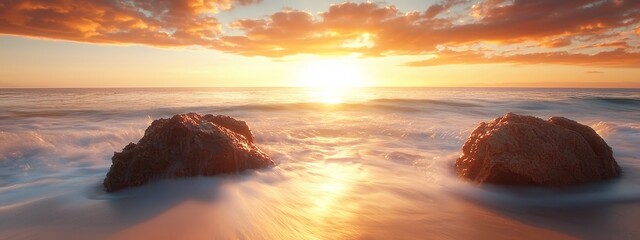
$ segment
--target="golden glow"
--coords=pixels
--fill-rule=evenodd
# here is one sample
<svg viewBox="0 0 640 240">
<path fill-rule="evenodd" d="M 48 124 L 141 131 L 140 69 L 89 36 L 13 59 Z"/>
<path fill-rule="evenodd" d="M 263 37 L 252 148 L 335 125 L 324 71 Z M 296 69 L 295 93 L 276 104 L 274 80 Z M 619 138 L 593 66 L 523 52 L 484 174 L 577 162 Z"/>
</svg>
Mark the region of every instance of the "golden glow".
<svg viewBox="0 0 640 240">
<path fill-rule="evenodd" d="M 139 46 L 100 45 L 77 44 L 72 42 L 52 41 L 5 36 L 0 39 L 0 81 L 1 88 L 23 87 L 52 88 L 182 87 L 298 87 L 339 86 L 307 91 L 306 98 L 327 103 L 344 102 L 344 96 L 352 96 L 347 86 L 412 87 L 512 87 L 583 88 L 587 87 L 606 88 L 640 88 L 639 68 L 610 68 L 552 65 L 520 65 L 516 67 L 508 64 L 450 65 L 427 67 L 405 67 L 403 63 L 423 60 L 433 56 L 389 56 L 374 58 L 325 58 L 307 55 L 285 58 L 281 61 L 273 61 L 267 58 L 252 58 L 195 49 L 164 48 L 158 49 Z M 317 69 L 326 69 L 338 64 L 340 71 L 351 71 L 355 78 L 344 80 L 318 81 Z M 57 61 L 46 61 L 52 56 Z"/>
<path fill-rule="evenodd" d="M 316 216 L 322 216 L 327 215 L 327 211 L 330 211 L 338 202 L 338 201 L 345 193 L 348 190 L 346 181 L 349 177 L 346 173 L 343 168 L 340 168 L 335 165 L 328 165 L 327 168 L 329 177 L 328 177 L 326 182 L 316 187 L 320 194 L 314 201 L 312 210 Z"/>
<path fill-rule="evenodd" d="M 357 165 L 325 164 L 318 164 L 318 173 L 321 178 L 316 179 L 303 187 L 309 192 L 304 196 L 309 196 L 308 208 L 299 208 L 299 214 L 309 217 L 309 221 L 304 224 L 312 224 L 311 233 L 303 238 L 306 239 L 353 239 L 357 233 L 351 228 L 346 228 L 343 226 L 350 226 L 354 220 L 354 213 L 359 211 L 360 204 L 352 199 L 351 191 L 356 187 L 358 182 L 365 178 L 365 173 L 359 170 Z M 349 201 L 349 205 L 344 203 Z"/>
<path fill-rule="evenodd" d="M 309 63 L 304 66 L 299 74 L 298 79 L 300 85 L 307 88 L 307 93 L 311 101 L 332 104 L 337 104 L 343 102 L 344 98 L 352 87 L 364 87 L 365 81 L 364 72 L 360 64 L 354 59 L 346 58 L 348 59 L 323 59 L 314 61 Z"/>
<path fill-rule="evenodd" d="M 309 96 L 309 100 L 313 102 L 317 102 L 329 104 L 338 104 L 343 102 L 347 92 L 349 92 L 349 88 L 331 87 L 320 87 L 316 88 L 307 88 L 307 95 Z"/>
<path fill-rule="evenodd" d="M 375 46 L 375 40 L 374 42 L 372 38 L 373 38 L 371 34 L 365 32 L 361 34 L 356 38 L 346 42 L 341 46 L 348 48 L 371 48 Z"/>
<path fill-rule="evenodd" d="M 333 88 L 350 87 L 361 87 L 364 83 L 364 75 L 362 70 L 358 63 L 356 63 L 354 59 L 341 59 L 339 60 L 320 60 L 312 62 L 303 68 L 305 69 L 301 73 L 300 80 L 302 81 L 302 85 L 306 87 Z"/>
</svg>

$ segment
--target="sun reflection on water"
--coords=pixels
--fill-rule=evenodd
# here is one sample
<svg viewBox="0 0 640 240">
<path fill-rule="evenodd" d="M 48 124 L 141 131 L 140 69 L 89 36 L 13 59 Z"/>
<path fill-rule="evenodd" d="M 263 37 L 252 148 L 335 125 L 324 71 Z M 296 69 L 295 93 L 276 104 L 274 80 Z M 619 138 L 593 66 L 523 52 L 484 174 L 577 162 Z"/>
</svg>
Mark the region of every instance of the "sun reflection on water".
<svg viewBox="0 0 640 240">
<path fill-rule="evenodd" d="M 306 90 L 309 101 L 314 102 L 328 104 L 339 104 L 344 102 L 349 95 L 349 93 L 353 92 L 352 88 L 342 87 L 313 87 L 311 88 L 307 88 Z"/>
<path fill-rule="evenodd" d="M 306 174 L 287 172 L 288 177 L 297 176 L 295 181 L 287 181 L 284 186 L 277 186 L 278 190 L 284 187 L 289 190 L 286 194 L 276 191 L 264 197 L 269 197 L 270 201 L 259 201 L 268 205 L 264 210 L 269 209 L 267 214 L 260 214 L 258 218 L 250 219 L 269 230 L 269 235 L 281 239 L 350 239 L 357 238 L 358 233 L 355 228 L 350 227 L 356 219 L 361 205 L 351 199 L 352 195 L 359 182 L 363 181 L 365 174 L 358 164 L 344 164 L 336 163 L 316 162 L 303 164 L 298 166 L 312 171 Z M 252 204 L 254 212 L 256 204 Z"/>
<path fill-rule="evenodd" d="M 349 176 L 345 174 L 345 168 L 340 168 L 335 165 L 328 165 L 327 168 L 328 177 L 325 183 L 321 183 L 313 188 L 316 192 L 318 197 L 313 201 L 315 206 L 312 207 L 312 212 L 321 218 L 324 218 L 328 214 L 327 211 L 335 207 L 338 201 L 347 191 L 348 178 Z"/>
</svg>

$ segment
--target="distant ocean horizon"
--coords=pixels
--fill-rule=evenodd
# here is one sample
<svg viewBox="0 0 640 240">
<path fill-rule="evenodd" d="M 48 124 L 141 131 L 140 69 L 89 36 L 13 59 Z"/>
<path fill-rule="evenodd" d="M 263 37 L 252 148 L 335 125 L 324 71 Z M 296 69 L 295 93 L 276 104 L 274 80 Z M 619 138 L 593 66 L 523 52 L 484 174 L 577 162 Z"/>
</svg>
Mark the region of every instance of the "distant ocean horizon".
<svg viewBox="0 0 640 240">
<path fill-rule="evenodd" d="M 640 236 L 636 223 L 640 208 L 640 88 L 507 88 L 413 87 L 321 88 L 288 87 L 170 88 L 0 88 L 0 239 L 29 239 L 48 238 L 67 239 L 136 238 L 206 236 L 216 239 L 416 239 L 532 238 L 629 239 Z M 554 116 L 564 116 L 590 126 L 607 141 L 624 173 L 619 179 L 567 189 L 524 188 L 519 190 L 490 186 L 478 186 L 458 179 L 453 172 L 453 164 L 470 132 L 481 122 L 490 121 L 508 112 L 537 116 L 544 119 Z M 275 160 L 277 167 L 221 176 L 166 180 L 112 194 L 105 193 L 101 184 L 111 163 L 111 156 L 130 142 L 137 142 L 152 120 L 190 112 L 228 115 L 247 122 L 255 136 L 257 144 Z"/>
<path fill-rule="evenodd" d="M 131 87 L 125 86 L 123 87 L 0 87 L 0 89 L 9 90 L 27 90 L 31 89 L 34 90 L 57 89 L 137 89 L 141 90 L 144 89 L 306 89 L 315 88 L 338 89 L 342 88 L 351 89 L 431 89 L 511 89 L 517 90 L 518 89 L 595 89 L 593 90 L 602 89 L 640 89 L 640 87 L 593 87 L 587 86 L 575 87 L 555 87 L 515 86 L 373 86 L 351 87 L 320 87 L 298 86 L 159 86 L 155 87 L 141 86 L 137 86 Z"/>
</svg>

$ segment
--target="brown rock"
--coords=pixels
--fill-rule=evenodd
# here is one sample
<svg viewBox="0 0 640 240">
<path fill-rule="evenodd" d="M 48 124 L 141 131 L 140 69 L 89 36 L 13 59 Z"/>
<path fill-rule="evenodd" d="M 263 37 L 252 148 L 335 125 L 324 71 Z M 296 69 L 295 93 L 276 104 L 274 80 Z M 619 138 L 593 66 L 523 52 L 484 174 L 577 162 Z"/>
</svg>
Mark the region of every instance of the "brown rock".
<svg viewBox="0 0 640 240">
<path fill-rule="evenodd" d="M 528 185 L 561 186 L 597 181 L 619 176 L 620 168 L 613 157 L 611 148 L 604 141 L 592 128 L 562 117 L 553 117 L 546 121 L 536 117 L 519 115 L 508 113 L 488 123 L 481 123 L 472 133 L 464 145 L 462 155 L 457 159 L 455 168 L 458 176 L 479 183 L 488 183 L 508 185 Z"/>
<path fill-rule="evenodd" d="M 214 116 L 210 114 L 204 116 L 205 120 L 215 124 L 226 128 L 232 131 L 245 137 L 250 143 L 254 142 L 253 136 L 248 126 L 244 121 L 240 121 L 228 116 L 220 115 Z"/>
<path fill-rule="evenodd" d="M 121 153 L 116 152 L 112 158 L 112 165 L 103 183 L 106 190 L 110 192 L 129 187 L 142 185 L 154 179 L 239 172 L 243 170 L 261 168 L 273 165 L 273 161 L 253 143 L 253 136 L 245 123 L 226 116 L 201 115 L 194 113 L 176 115 L 169 119 L 163 119 L 155 120 L 147 129 L 144 135 L 137 144 L 131 143 L 126 146 Z"/>
</svg>

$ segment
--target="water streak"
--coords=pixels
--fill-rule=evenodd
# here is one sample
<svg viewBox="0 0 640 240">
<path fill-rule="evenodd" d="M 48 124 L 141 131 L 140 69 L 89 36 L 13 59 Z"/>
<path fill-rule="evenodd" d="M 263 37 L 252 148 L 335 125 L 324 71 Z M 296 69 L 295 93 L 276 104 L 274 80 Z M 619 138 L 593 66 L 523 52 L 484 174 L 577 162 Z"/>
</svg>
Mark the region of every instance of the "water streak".
<svg viewBox="0 0 640 240">
<path fill-rule="evenodd" d="M 259 89 L 0 89 L 0 238 L 34 239 L 41 238 L 163 238 L 200 239 L 204 236 L 219 239 L 405 239 L 444 238 L 519 238 L 523 236 L 561 238 L 623 237 L 639 233 L 633 225 L 607 223 L 631 221 L 640 211 L 640 152 L 640 89 L 405 89 L 401 88 L 353 89 L 337 102 L 322 101 L 308 95 L 307 90 L 291 88 Z M 507 112 L 536 115 L 545 118 L 556 115 L 565 116 L 590 125 L 613 147 L 616 158 L 625 171 L 619 180 L 569 189 L 513 189 L 487 186 L 479 187 L 460 180 L 453 174 L 452 165 L 469 133 L 479 122 L 493 119 Z M 152 119 L 190 111 L 230 115 L 248 122 L 259 144 L 279 165 L 274 168 L 231 175 L 160 181 L 149 185 L 112 194 L 103 193 L 100 184 L 110 165 L 110 156 L 128 143 L 137 141 Z"/>
</svg>

